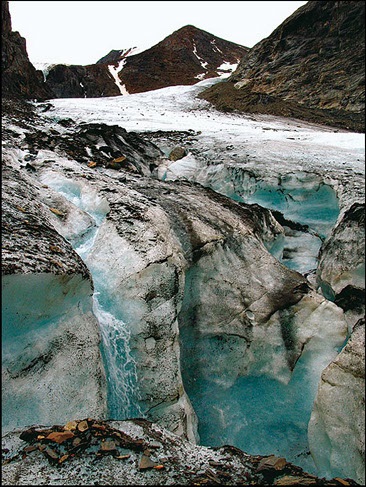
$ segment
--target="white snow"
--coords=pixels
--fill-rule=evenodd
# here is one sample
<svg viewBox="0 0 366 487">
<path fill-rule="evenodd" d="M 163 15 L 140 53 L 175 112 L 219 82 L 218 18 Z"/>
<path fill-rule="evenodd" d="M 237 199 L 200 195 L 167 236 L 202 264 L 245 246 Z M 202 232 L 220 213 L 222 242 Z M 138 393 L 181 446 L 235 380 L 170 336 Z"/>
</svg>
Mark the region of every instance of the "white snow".
<svg viewBox="0 0 366 487">
<path fill-rule="evenodd" d="M 59 99 L 50 100 L 54 108 L 43 114 L 56 122 L 61 118 L 73 118 L 79 122 L 116 124 L 130 131 L 140 132 L 162 130 L 192 130 L 202 132 L 196 136 L 198 146 L 207 152 L 207 147 L 214 147 L 226 151 L 222 161 L 215 160 L 216 163 L 227 161 L 239 163 L 243 160 L 243 152 L 248 167 L 253 164 L 267 168 L 270 163 L 278 171 L 295 170 L 315 170 L 323 172 L 325 168 L 335 170 L 348 170 L 364 175 L 365 147 L 364 134 L 349 132 L 287 118 L 264 115 L 255 115 L 236 113 L 223 113 L 216 110 L 207 102 L 195 96 L 206 88 L 221 81 L 218 77 L 201 81 L 192 86 L 174 86 L 147 92 L 116 97 Z M 232 151 L 225 150 L 228 145 L 234 146 Z M 217 158 L 217 152 L 212 155 Z"/>
<path fill-rule="evenodd" d="M 216 68 L 216 70 L 219 74 L 220 71 L 222 71 L 222 74 L 220 76 L 221 78 L 225 78 L 229 76 L 230 76 L 231 73 L 234 72 L 237 67 L 239 63 L 239 61 L 236 63 L 230 63 L 226 61 L 224 61 L 221 65 Z"/>
<path fill-rule="evenodd" d="M 193 52 L 194 54 L 200 62 L 201 65 L 203 69 L 206 69 L 208 64 L 208 62 L 204 61 L 204 59 L 200 57 L 197 53 L 197 50 L 195 42 L 193 40 Z"/>
<path fill-rule="evenodd" d="M 108 69 L 114 79 L 116 84 L 120 91 L 121 95 L 125 95 L 129 94 L 127 90 L 126 89 L 125 85 L 122 85 L 118 75 L 122 70 L 126 62 L 125 58 L 124 60 L 119 61 L 117 68 L 113 65 L 108 65 Z"/>
<path fill-rule="evenodd" d="M 203 80 L 206 74 L 205 72 L 203 73 L 201 73 L 195 76 L 195 78 L 199 80 Z"/>
<path fill-rule="evenodd" d="M 213 45 L 213 50 L 222 54 L 222 51 L 216 46 L 216 42 L 214 38 L 211 42 L 212 47 Z"/>
<path fill-rule="evenodd" d="M 49 63 L 33 63 L 33 67 L 34 66 L 36 70 L 38 70 L 42 71 L 44 79 L 45 82 L 46 80 L 48 75 L 51 68 L 52 68 L 56 65 L 55 64 Z"/>
</svg>

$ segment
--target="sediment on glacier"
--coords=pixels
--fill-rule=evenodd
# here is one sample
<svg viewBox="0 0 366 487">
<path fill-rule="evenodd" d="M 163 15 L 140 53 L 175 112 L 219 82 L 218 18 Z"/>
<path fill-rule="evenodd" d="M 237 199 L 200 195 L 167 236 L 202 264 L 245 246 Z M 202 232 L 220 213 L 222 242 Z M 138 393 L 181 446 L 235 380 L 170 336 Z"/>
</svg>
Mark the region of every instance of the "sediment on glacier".
<svg viewBox="0 0 366 487">
<path fill-rule="evenodd" d="M 66 425 L 36 426 L 7 434 L 3 439 L 3 445 L 7 447 L 3 451 L 2 482 L 7 485 L 38 485 L 46 483 L 53 485 L 90 485 L 96 482 L 108 485 L 194 485 L 283 485 L 322 486 L 357 485 L 354 481 L 339 479 L 327 480 L 310 475 L 280 457 L 270 456 L 249 455 L 231 446 L 223 446 L 219 448 L 210 448 L 193 445 L 157 425 L 142 419 L 136 419 L 125 421 L 103 421 L 87 418 L 69 421 Z"/>
</svg>

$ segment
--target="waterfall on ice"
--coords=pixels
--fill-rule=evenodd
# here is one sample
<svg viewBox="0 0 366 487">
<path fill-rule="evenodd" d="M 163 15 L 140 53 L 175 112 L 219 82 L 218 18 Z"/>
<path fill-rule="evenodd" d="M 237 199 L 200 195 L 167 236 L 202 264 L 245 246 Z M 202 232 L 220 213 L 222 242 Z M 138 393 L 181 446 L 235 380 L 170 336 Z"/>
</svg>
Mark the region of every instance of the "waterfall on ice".
<svg viewBox="0 0 366 487">
<path fill-rule="evenodd" d="M 106 278 L 107 268 L 103 272 L 93 272 L 93 266 L 88 263 L 88 267 L 92 275 L 94 284 L 93 311 L 99 323 L 102 338 L 101 345 L 101 350 L 106 371 L 108 391 L 107 398 L 109 419 L 125 419 L 143 415 L 138 404 L 138 393 L 136 367 L 129 345 L 130 333 L 125 323 L 113 315 L 109 298 L 103 291 L 102 283 Z M 89 188 L 84 188 L 83 184 L 59 176 L 43 180 L 51 187 L 73 204 L 91 217 L 93 224 L 88 230 L 80 233 L 80 237 L 72 242 L 74 249 L 85 262 L 94 245 L 100 227 L 104 221 L 109 209 L 108 203 Z"/>
</svg>

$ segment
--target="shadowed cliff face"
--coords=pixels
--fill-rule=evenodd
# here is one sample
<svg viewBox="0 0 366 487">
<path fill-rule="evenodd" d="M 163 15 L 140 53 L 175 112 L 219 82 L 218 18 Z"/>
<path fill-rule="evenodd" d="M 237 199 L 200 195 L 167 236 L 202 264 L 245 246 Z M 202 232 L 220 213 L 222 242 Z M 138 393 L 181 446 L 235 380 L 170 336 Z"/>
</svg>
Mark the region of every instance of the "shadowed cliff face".
<svg viewBox="0 0 366 487">
<path fill-rule="evenodd" d="M 365 31 L 364 14 L 365 2 L 336 2 L 310 1 L 287 19 L 267 38 L 258 43 L 242 61 L 228 81 L 209 88 L 202 94 L 203 98 L 213 103 L 221 110 L 237 110 L 254 113 L 267 113 L 276 115 L 287 116 L 363 131 L 364 121 L 364 35 Z"/>
<path fill-rule="evenodd" d="M 95 97 L 120 95 L 122 91 L 130 93 L 138 93 L 176 85 L 192 85 L 202 79 L 221 76 L 232 72 L 230 65 L 237 65 L 242 57 L 247 54 L 248 48 L 219 38 L 193 26 L 185 26 L 172 34 L 156 45 L 139 54 L 130 55 L 130 50 L 113 50 L 95 64 L 86 66 L 75 66 L 56 65 L 49 70 L 46 82 L 57 98 L 72 97 Z"/>
<path fill-rule="evenodd" d="M 35 69 L 29 60 L 26 48 L 26 40 L 17 32 L 12 32 L 11 19 L 9 9 L 9 3 L 2 0 L 1 5 L 2 11 L 1 15 L 2 19 L 2 98 L 22 98 L 27 99 L 32 98 L 43 99 L 50 98 L 51 94 L 48 88 L 44 85 L 41 73 Z"/>
<path fill-rule="evenodd" d="M 121 94 L 112 76 L 105 65 L 100 65 L 96 64 L 84 66 L 78 65 L 66 65 L 60 64 L 51 68 L 47 77 L 46 83 L 53 93 L 53 97 L 60 98 L 116 96 Z"/>
</svg>

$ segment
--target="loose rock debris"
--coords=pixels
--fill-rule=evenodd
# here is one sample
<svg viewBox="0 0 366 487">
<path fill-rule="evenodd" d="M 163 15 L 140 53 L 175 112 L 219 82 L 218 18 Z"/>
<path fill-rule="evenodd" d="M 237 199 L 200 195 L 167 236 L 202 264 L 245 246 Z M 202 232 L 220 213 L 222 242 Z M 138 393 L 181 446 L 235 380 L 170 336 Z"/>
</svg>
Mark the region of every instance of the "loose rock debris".
<svg viewBox="0 0 366 487">
<path fill-rule="evenodd" d="M 249 455 L 231 445 L 218 448 L 211 448 L 196 446 L 170 433 L 143 419 L 135 419 L 121 422 L 87 419 L 69 421 L 64 425 L 55 425 L 51 427 L 34 426 L 17 433 L 20 440 L 27 443 L 14 450 L 5 440 L 3 447 L 3 472 L 10 480 L 12 476 L 25 475 L 18 485 L 24 485 L 23 479 L 30 479 L 23 473 L 34 465 L 44 465 L 50 478 L 59 469 L 59 475 L 61 479 L 65 477 L 66 485 L 71 481 L 75 483 L 89 479 L 80 478 L 80 465 L 88 465 L 89 475 L 93 478 L 97 477 L 105 480 L 99 485 L 120 485 L 121 479 L 140 485 L 191 485 L 195 486 L 214 485 L 296 485 L 303 486 L 318 485 L 322 486 L 359 485 L 352 480 L 339 478 L 330 480 L 320 479 L 287 462 L 286 459 L 271 455 L 266 457 Z M 14 473 L 7 472 L 8 464 L 14 464 Z"/>
</svg>

